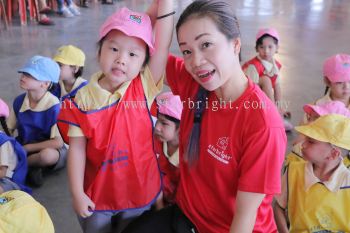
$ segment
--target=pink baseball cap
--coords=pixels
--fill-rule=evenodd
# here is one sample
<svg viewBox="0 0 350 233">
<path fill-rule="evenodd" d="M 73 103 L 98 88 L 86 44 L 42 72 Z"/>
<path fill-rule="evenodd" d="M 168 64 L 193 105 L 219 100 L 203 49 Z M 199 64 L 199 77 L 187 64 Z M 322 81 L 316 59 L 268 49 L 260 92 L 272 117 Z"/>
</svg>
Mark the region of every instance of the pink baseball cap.
<svg viewBox="0 0 350 233">
<path fill-rule="evenodd" d="M 0 100 L 0 117 L 5 117 L 6 119 L 9 115 L 9 108 L 7 104 L 1 99 Z"/>
<path fill-rule="evenodd" d="M 339 101 L 331 101 L 318 105 L 312 105 L 310 104 L 304 105 L 303 110 L 304 108 L 305 113 L 309 114 L 313 111 L 317 113 L 320 116 L 332 114 L 337 114 L 345 116 L 349 118 L 350 118 L 350 110 L 346 107 L 344 103 Z"/>
<path fill-rule="evenodd" d="M 330 57 L 325 60 L 323 67 L 323 74 L 328 78 L 330 82 L 343 82 L 350 81 L 350 55 L 344 54 L 337 54 L 335 55 Z"/>
<path fill-rule="evenodd" d="M 266 34 L 271 36 L 277 39 L 277 41 L 280 41 L 280 38 L 278 33 L 276 29 L 272 28 L 264 28 L 259 30 L 256 36 L 256 40 L 257 40 Z"/>
<path fill-rule="evenodd" d="M 151 21 L 148 15 L 144 13 L 134 12 L 125 7 L 124 7 L 109 17 L 107 19 L 102 25 L 100 29 L 99 36 L 99 41 L 105 36 L 112 30 L 118 30 L 131 37 L 136 37 L 141 39 L 148 45 L 149 49 L 150 55 L 152 55 L 154 51 L 153 38 L 153 34 Z"/>
<path fill-rule="evenodd" d="M 173 95 L 173 93 L 171 92 L 166 92 L 159 94 L 156 99 L 159 113 L 166 115 L 167 115 L 176 119 L 180 120 L 183 107 L 180 97 L 177 95 Z"/>
</svg>

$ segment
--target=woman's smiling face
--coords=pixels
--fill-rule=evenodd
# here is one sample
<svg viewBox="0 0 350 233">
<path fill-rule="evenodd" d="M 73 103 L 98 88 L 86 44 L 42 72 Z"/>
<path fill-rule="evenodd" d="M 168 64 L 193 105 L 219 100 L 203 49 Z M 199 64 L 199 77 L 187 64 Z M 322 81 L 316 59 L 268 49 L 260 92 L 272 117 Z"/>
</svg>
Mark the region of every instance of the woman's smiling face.
<svg viewBox="0 0 350 233">
<path fill-rule="evenodd" d="M 219 31 L 214 21 L 209 17 L 203 17 L 199 18 L 192 18 L 185 22 L 178 30 L 178 43 L 184 59 L 186 69 L 199 84 L 209 91 L 213 91 L 221 86 L 231 77 L 235 54 L 235 42 L 239 41 L 239 39 L 233 39 L 229 40 L 223 33 Z"/>
</svg>

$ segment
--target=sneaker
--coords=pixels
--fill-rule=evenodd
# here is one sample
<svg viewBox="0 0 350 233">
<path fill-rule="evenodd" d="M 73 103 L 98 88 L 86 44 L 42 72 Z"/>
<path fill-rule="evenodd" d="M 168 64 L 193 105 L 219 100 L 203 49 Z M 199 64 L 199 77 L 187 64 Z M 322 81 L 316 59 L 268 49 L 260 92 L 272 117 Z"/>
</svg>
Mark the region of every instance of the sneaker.
<svg viewBox="0 0 350 233">
<path fill-rule="evenodd" d="M 78 8 L 75 4 L 72 3 L 70 6 L 68 6 L 69 11 L 74 15 L 77 16 L 81 15 L 81 14 Z"/>
<path fill-rule="evenodd" d="M 74 14 L 72 13 L 71 12 L 66 6 L 62 6 L 64 7 L 57 13 L 60 15 L 64 17 L 69 18 L 74 17 Z"/>
<path fill-rule="evenodd" d="M 30 168 L 27 175 L 27 181 L 32 185 L 36 187 L 39 187 L 43 185 L 44 181 L 43 177 L 42 170 L 41 168 Z"/>
</svg>

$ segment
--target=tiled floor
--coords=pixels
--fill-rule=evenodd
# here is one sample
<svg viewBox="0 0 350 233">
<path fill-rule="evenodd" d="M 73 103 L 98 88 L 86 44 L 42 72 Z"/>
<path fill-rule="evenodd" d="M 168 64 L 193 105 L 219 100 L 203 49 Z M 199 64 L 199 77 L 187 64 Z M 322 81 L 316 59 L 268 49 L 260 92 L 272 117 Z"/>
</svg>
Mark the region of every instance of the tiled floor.
<svg viewBox="0 0 350 233">
<path fill-rule="evenodd" d="M 321 96 L 324 91 L 324 86 L 322 80 L 322 65 L 325 58 L 336 53 L 350 53 L 350 1 L 344 0 L 231 0 L 240 21 L 242 36 L 242 57 L 244 61 L 255 55 L 254 47 L 256 31 L 261 27 L 275 27 L 279 31 L 281 38 L 278 58 L 283 65 L 282 74 L 282 87 L 284 98 L 293 116 L 292 120 L 294 124 L 298 123 L 302 115 L 302 104 L 312 101 Z M 85 78 L 89 78 L 91 74 L 98 70 L 96 55 L 96 44 L 99 27 L 106 17 L 123 5 L 139 11 L 145 10 L 150 0 L 125 0 L 116 2 L 113 6 L 96 3 L 92 3 L 90 9 L 81 9 L 82 16 L 73 18 L 65 18 L 53 17 L 56 25 L 52 27 L 39 26 L 32 22 L 27 26 L 19 26 L 18 16 L 9 30 L 3 30 L 3 24 L 0 28 L 0 97 L 9 103 L 21 92 L 18 84 L 19 76 L 16 71 L 27 59 L 36 54 L 52 56 L 56 48 L 64 44 L 73 44 L 79 46 L 87 55 Z M 44 185 L 39 189 L 34 190 L 34 195 L 47 209 L 52 217 L 57 233 L 79 233 L 80 229 L 71 205 L 67 182 L 66 171 L 64 170 L 48 177 Z M 176 5 L 177 16 L 191 0 L 177 0 Z M 175 39 L 171 49 L 172 53 L 178 53 L 178 49 Z M 293 134 L 289 134 L 289 139 L 293 139 Z"/>
</svg>

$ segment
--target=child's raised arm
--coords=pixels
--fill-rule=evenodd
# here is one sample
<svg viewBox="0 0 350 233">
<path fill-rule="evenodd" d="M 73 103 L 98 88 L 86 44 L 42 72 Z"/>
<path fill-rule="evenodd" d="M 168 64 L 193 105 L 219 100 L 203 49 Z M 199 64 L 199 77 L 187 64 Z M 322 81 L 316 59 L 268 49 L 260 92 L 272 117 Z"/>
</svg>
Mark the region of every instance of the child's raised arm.
<svg viewBox="0 0 350 233">
<path fill-rule="evenodd" d="M 153 55 L 150 59 L 149 66 L 155 83 L 158 83 L 165 71 L 166 64 L 173 33 L 174 15 L 173 0 L 154 0 L 153 3 L 158 5 L 157 16 L 154 29 L 155 39 L 155 51 Z M 152 20 L 152 13 L 150 17 Z"/>
</svg>

